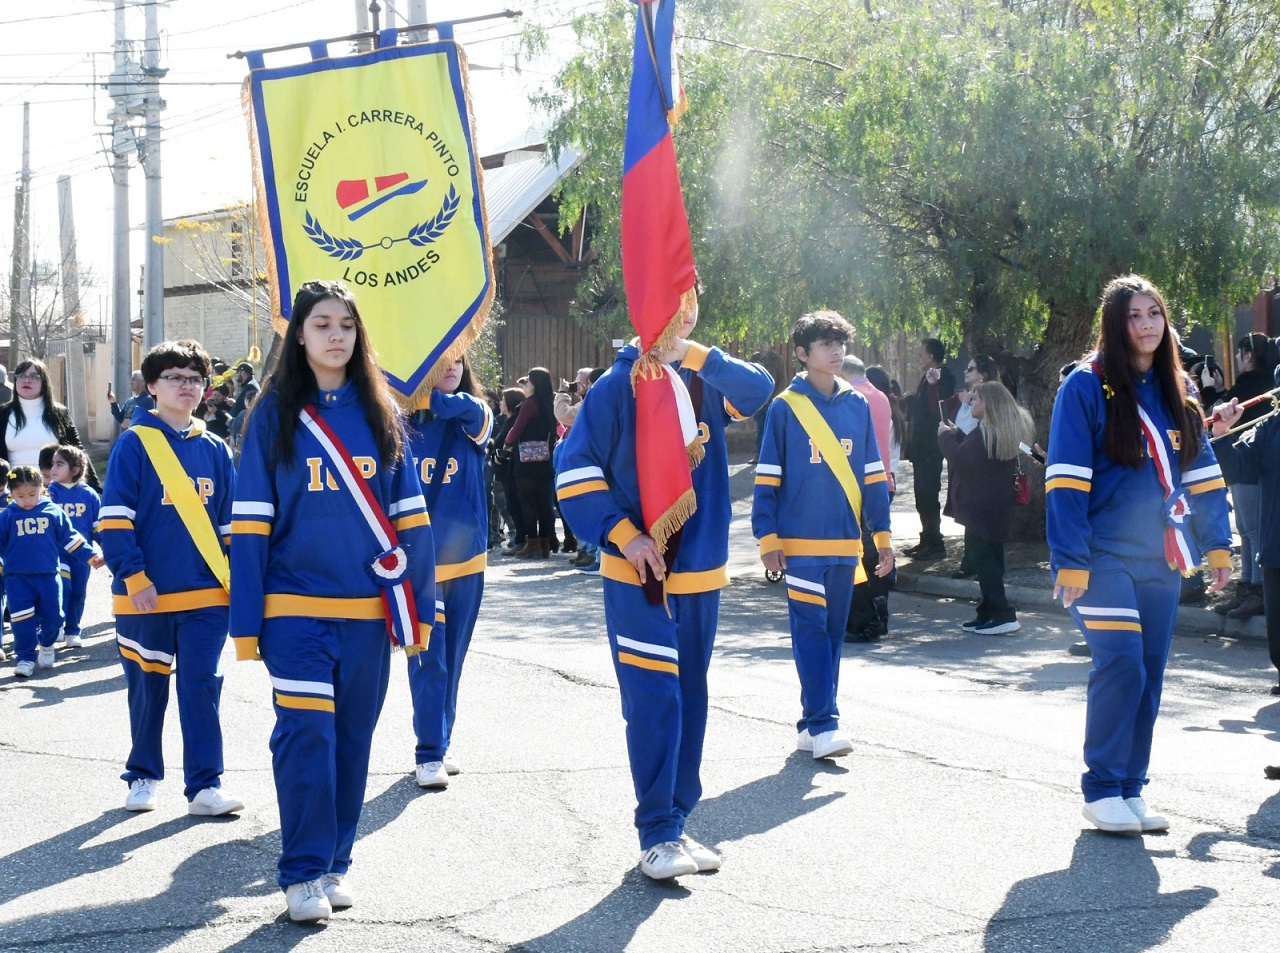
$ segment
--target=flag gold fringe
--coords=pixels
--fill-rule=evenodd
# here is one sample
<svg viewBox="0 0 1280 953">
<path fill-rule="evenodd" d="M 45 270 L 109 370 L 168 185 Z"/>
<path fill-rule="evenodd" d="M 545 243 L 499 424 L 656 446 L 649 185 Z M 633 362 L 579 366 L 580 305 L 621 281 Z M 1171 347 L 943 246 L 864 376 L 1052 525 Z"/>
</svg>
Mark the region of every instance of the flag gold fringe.
<svg viewBox="0 0 1280 953">
<path fill-rule="evenodd" d="M 672 318 L 651 347 L 634 362 L 631 373 L 631 382 L 634 395 L 637 382 L 640 378 L 651 380 L 659 378 L 663 374 L 661 356 L 673 347 L 685 320 L 697 310 L 697 297 L 695 288 L 690 288 L 682 293 L 679 306 Z"/>
<path fill-rule="evenodd" d="M 657 519 L 649 529 L 649 534 L 659 551 L 665 553 L 667 543 L 672 535 L 681 528 L 696 511 L 696 496 L 692 488 L 684 492 L 662 516 Z"/>
</svg>

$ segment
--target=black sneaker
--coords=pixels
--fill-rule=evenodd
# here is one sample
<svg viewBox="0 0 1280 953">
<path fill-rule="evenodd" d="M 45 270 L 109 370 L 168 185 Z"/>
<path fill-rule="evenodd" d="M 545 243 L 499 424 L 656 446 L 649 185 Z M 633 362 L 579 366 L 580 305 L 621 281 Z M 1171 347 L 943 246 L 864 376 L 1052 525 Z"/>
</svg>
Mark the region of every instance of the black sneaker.
<svg viewBox="0 0 1280 953">
<path fill-rule="evenodd" d="M 962 630 L 968 632 L 972 632 L 977 630 L 979 626 L 985 625 L 988 620 L 975 617 L 975 618 L 961 625 Z"/>
</svg>

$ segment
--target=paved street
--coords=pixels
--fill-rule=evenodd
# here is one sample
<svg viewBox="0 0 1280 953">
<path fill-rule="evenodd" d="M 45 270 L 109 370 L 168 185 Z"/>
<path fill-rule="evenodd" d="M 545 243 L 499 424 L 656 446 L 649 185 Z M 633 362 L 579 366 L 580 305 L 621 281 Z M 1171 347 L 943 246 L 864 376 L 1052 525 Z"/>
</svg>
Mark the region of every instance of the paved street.
<svg viewBox="0 0 1280 953">
<path fill-rule="evenodd" d="M 121 773 L 128 735 L 122 680 L 112 641 L 105 573 L 95 574 L 86 648 L 62 651 L 58 668 L 22 682 L 0 667 L 0 950 L 86 951 L 233 950 L 650 951 L 1008 951 L 1271 950 L 1280 894 L 1280 783 L 1264 780 L 1262 766 L 1280 762 L 1280 701 L 1266 692 L 1273 679 L 1262 644 L 1196 637 L 1175 640 L 1147 799 L 1174 822 L 1169 835 L 1110 836 L 1085 828 L 1078 789 L 1087 661 L 1066 655 L 1076 631 L 1060 609 L 1025 613 L 1018 637 L 981 637 L 958 630 L 973 610 L 967 604 L 895 595 L 892 635 L 877 646 L 847 646 L 841 688 L 842 720 L 857 742 L 851 757 L 818 765 L 792 750 L 798 701 L 782 587 L 765 585 L 749 537 L 745 499 L 734 506 L 734 583 L 724 594 L 704 770 L 705 798 L 690 822 L 690 834 L 724 852 L 723 871 L 656 885 L 638 874 L 621 714 L 602 624 L 598 580 L 566 568 L 563 556 L 535 564 L 495 558 L 479 628 L 464 677 L 454 749 L 465 770 L 445 792 L 421 793 L 411 781 L 413 742 L 403 657 L 394 658 L 392 686 L 375 740 L 366 811 L 351 876 L 360 904 L 317 929 L 290 924 L 274 881 L 278 828 L 267 741 L 273 719 L 263 666 L 225 658 L 226 785 L 249 804 L 240 819 L 188 819 L 182 799 L 176 707 L 172 706 L 166 749 L 174 761 L 155 813 L 126 814 Z"/>
</svg>

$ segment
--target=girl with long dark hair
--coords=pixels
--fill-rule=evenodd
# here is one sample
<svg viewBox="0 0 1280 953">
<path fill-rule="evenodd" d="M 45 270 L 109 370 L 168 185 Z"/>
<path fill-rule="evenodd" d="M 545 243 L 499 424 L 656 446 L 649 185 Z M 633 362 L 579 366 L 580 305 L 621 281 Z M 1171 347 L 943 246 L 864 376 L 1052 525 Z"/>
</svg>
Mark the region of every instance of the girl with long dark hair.
<svg viewBox="0 0 1280 953">
<path fill-rule="evenodd" d="M 346 878 L 363 802 L 372 734 L 385 697 L 393 641 L 412 655 L 424 648 L 436 616 L 433 539 L 417 473 L 408 456 L 403 419 L 379 369 L 354 298 L 341 282 L 311 281 L 297 291 L 279 363 L 250 414 L 243 439 L 232 529 L 231 563 L 234 580 L 230 626 L 239 658 L 262 658 L 272 679 L 276 724 L 270 739 L 283 838 L 278 879 L 294 921 L 318 920 L 355 902 Z"/>
<path fill-rule="evenodd" d="M 512 455 L 516 483 L 527 540 L 525 547 L 514 554 L 521 558 L 549 558 L 554 531 L 554 515 L 552 503 L 552 490 L 554 475 L 550 452 L 556 438 L 556 428 L 553 412 L 554 395 L 551 375 L 546 368 L 533 367 L 527 375 L 533 392 L 521 405 L 515 421 L 505 439 L 504 445 Z"/>
<path fill-rule="evenodd" d="M 1207 557 L 1214 592 L 1229 582 L 1231 543 L 1224 480 L 1205 434 L 1200 407 L 1180 366 L 1178 340 L 1161 293 L 1144 277 L 1129 275 L 1112 280 L 1103 291 L 1100 329 L 1095 349 L 1063 383 L 1054 407 L 1046 472 L 1047 532 L 1057 597 L 1061 595 L 1092 651 L 1085 730 L 1084 817 L 1105 832 L 1167 830 L 1168 820 L 1149 811 L 1143 798 L 1153 734 L 1178 603 L 1181 574 L 1196 572 Z"/>
<path fill-rule="evenodd" d="M 50 444 L 68 445 L 83 448 L 81 438 L 67 408 L 54 400 L 47 368 L 41 361 L 29 358 L 19 362 L 14 371 L 14 392 L 11 401 L 0 408 L 0 457 L 9 461 L 11 466 L 24 465 L 37 466 L 41 448 Z M 84 473 L 85 482 L 100 494 L 102 485 L 91 460 Z"/>
<path fill-rule="evenodd" d="M 421 788 L 443 788 L 460 767 L 448 752 L 455 722 L 460 676 L 481 605 L 487 561 L 489 508 L 485 484 L 485 453 L 493 428 L 493 416 L 465 356 L 449 364 L 411 419 L 409 433 L 412 452 L 417 463 L 436 547 L 437 598 L 444 603 L 444 622 L 436 628 L 428 650 L 407 661 L 414 713 L 416 781 Z"/>
</svg>

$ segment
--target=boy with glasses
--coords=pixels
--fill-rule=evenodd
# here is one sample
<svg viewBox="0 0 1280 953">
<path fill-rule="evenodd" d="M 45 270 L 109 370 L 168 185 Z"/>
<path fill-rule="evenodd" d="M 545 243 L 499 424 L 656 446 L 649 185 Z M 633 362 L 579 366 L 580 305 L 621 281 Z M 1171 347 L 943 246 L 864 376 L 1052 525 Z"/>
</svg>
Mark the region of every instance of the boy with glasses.
<svg viewBox="0 0 1280 953">
<path fill-rule="evenodd" d="M 155 411 L 140 415 L 115 445 L 100 510 L 99 541 L 114 577 L 112 586 L 118 648 L 126 678 L 133 746 L 122 779 L 130 785 L 125 810 L 150 812 L 156 805 L 156 785 L 165 776 L 161 741 L 171 672 L 179 656 L 176 683 L 184 746 L 185 791 L 189 815 L 221 815 L 242 810 L 243 802 L 221 791 L 223 761 L 219 706 L 222 678 L 219 659 L 227 637 L 229 572 L 227 562 L 235 473 L 227 446 L 192 415 L 203 394 L 210 358 L 196 342 L 160 343 L 148 353 L 141 367 L 147 389 L 156 402 Z"/>
</svg>

